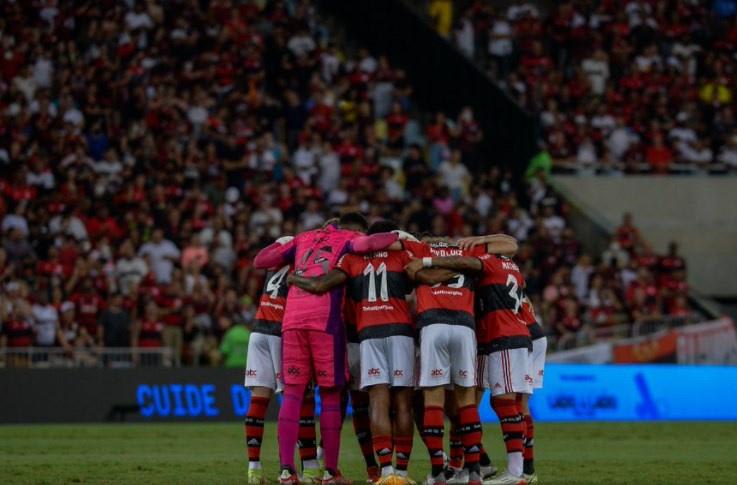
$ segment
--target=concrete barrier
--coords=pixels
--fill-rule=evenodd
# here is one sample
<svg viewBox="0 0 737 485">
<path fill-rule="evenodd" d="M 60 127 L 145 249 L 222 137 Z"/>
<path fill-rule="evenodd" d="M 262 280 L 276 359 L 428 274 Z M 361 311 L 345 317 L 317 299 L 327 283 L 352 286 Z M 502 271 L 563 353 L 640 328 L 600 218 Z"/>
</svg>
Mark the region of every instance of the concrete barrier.
<svg viewBox="0 0 737 485">
<path fill-rule="evenodd" d="M 716 297 L 734 297 L 737 293 L 737 178 L 697 176 L 681 177 L 634 176 L 620 177 L 600 177 L 556 176 L 552 179 L 556 187 L 568 200 L 607 230 L 613 231 L 621 221 L 623 213 L 631 212 L 644 237 L 651 243 L 657 252 L 664 252 L 669 242 L 673 240 L 678 241 L 683 256 L 687 259 L 689 283 L 699 292 Z"/>
</svg>

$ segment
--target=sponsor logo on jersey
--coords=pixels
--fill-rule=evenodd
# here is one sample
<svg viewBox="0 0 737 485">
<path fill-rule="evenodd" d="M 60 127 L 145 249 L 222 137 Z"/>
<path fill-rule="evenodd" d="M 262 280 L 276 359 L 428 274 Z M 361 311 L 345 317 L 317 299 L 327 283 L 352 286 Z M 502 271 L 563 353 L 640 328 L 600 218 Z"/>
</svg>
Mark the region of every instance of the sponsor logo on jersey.
<svg viewBox="0 0 737 485">
<path fill-rule="evenodd" d="M 246 372 L 246 376 L 249 377 L 256 377 L 257 375 L 257 371 L 254 369 L 247 369 Z"/>
<path fill-rule="evenodd" d="M 381 375 L 381 372 L 379 368 L 369 368 L 367 372 L 368 376 L 376 377 Z"/>
<path fill-rule="evenodd" d="M 395 378 L 396 377 L 403 377 L 403 370 L 399 369 L 395 369 L 393 374 Z"/>
<path fill-rule="evenodd" d="M 317 377 L 327 377 L 328 375 L 327 371 L 323 370 L 318 370 L 317 373 Z"/>
<path fill-rule="evenodd" d="M 299 367 L 291 366 L 287 369 L 287 374 L 293 376 L 297 376 L 301 374 Z"/>
<path fill-rule="evenodd" d="M 532 377 L 525 373 L 524 380 L 529 383 L 533 383 L 533 381 Z"/>
<path fill-rule="evenodd" d="M 442 377 L 444 374 L 442 369 L 433 369 L 431 372 L 431 377 Z"/>
<path fill-rule="evenodd" d="M 462 369 L 458 371 L 458 375 L 462 377 L 467 377 L 468 375 L 468 371 Z"/>
</svg>

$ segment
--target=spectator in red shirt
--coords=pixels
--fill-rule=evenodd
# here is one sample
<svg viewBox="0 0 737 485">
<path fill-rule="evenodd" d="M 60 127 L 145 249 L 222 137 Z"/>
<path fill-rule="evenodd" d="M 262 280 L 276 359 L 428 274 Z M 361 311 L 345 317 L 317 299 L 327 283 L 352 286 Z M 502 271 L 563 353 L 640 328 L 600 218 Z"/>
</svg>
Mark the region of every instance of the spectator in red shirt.
<svg viewBox="0 0 737 485">
<path fill-rule="evenodd" d="M 616 237 L 621 247 L 631 253 L 633 252 L 634 247 L 640 243 L 640 234 L 638 229 L 634 226 L 632 214 L 628 212 L 623 215 L 622 223 L 616 230 Z"/>
<path fill-rule="evenodd" d="M 657 174 L 666 174 L 674 158 L 673 153 L 669 147 L 665 143 L 661 133 L 657 132 L 653 137 L 653 141 L 651 145 L 646 148 L 645 155 L 645 159 L 650 166 L 653 172 Z"/>
</svg>

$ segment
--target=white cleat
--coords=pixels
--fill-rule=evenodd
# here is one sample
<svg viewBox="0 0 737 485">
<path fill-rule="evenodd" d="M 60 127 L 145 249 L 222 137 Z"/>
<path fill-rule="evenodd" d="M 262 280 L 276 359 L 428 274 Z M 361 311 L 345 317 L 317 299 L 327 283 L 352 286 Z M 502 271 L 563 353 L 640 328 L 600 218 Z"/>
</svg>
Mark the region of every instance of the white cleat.
<svg viewBox="0 0 737 485">
<path fill-rule="evenodd" d="M 424 483 L 424 485 L 447 485 L 446 477 L 445 476 L 444 472 L 441 472 L 440 474 L 434 477 L 430 474 L 428 474 Z"/>
<path fill-rule="evenodd" d="M 535 472 L 534 474 L 524 474 L 523 476 L 525 479 L 528 485 L 537 485 L 538 483 L 538 477 Z"/>
<path fill-rule="evenodd" d="M 483 485 L 527 485 L 527 482 L 523 476 L 518 477 L 511 474 L 507 471 L 506 471 L 492 478 L 487 480 L 483 480 Z"/>
<path fill-rule="evenodd" d="M 497 474 L 498 470 L 495 466 L 491 465 L 487 466 L 481 466 L 480 468 L 480 472 L 482 479 L 482 480 L 486 480 L 490 479 Z"/>
<path fill-rule="evenodd" d="M 468 470 L 464 469 L 458 469 L 450 467 L 446 469 L 452 472 L 452 476 L 448 476 L 446 471 L 447 483 L 449 485 L 466 485 L 469 481 L 469 475 Z"/>
</svg>

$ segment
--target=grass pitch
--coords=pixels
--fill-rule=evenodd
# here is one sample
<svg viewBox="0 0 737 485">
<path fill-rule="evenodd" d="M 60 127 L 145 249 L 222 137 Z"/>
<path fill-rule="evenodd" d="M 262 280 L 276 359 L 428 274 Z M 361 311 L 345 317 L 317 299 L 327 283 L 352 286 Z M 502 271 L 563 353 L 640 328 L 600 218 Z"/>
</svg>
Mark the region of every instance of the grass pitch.
<svg viewBox="0 0 737 485">
<path fill-rule="evenodd" d="M 226 424 L 145 424 L 0 426 L 0 483 L 47 484 L 70 483 L 120 483 L 151 484 L 200 483 L 204 484 L 245 483 L 246 463 L 241 423 Z M 585 424 L 536 424 L 537 471 L 542 484 L 708 484 L 737 483 L 737 423 L 670 423 L 650 424 L 589 423 Z M 363 483 L 363 461 L 348 421 L 343 436 L 341 464 L 344 474 Z M 277 451 L 275 441 L 275 425 L 267 426 L 262 457 L 267 472 L 277 477 Z M 496 465 L 502 467 L 504 451 L 498 426 L 485 426 L 484 441 Z M 418 438 L 415 443 L 410 473 L 419 481 L 429 471 L 426 448 Z"/>
</svg>

